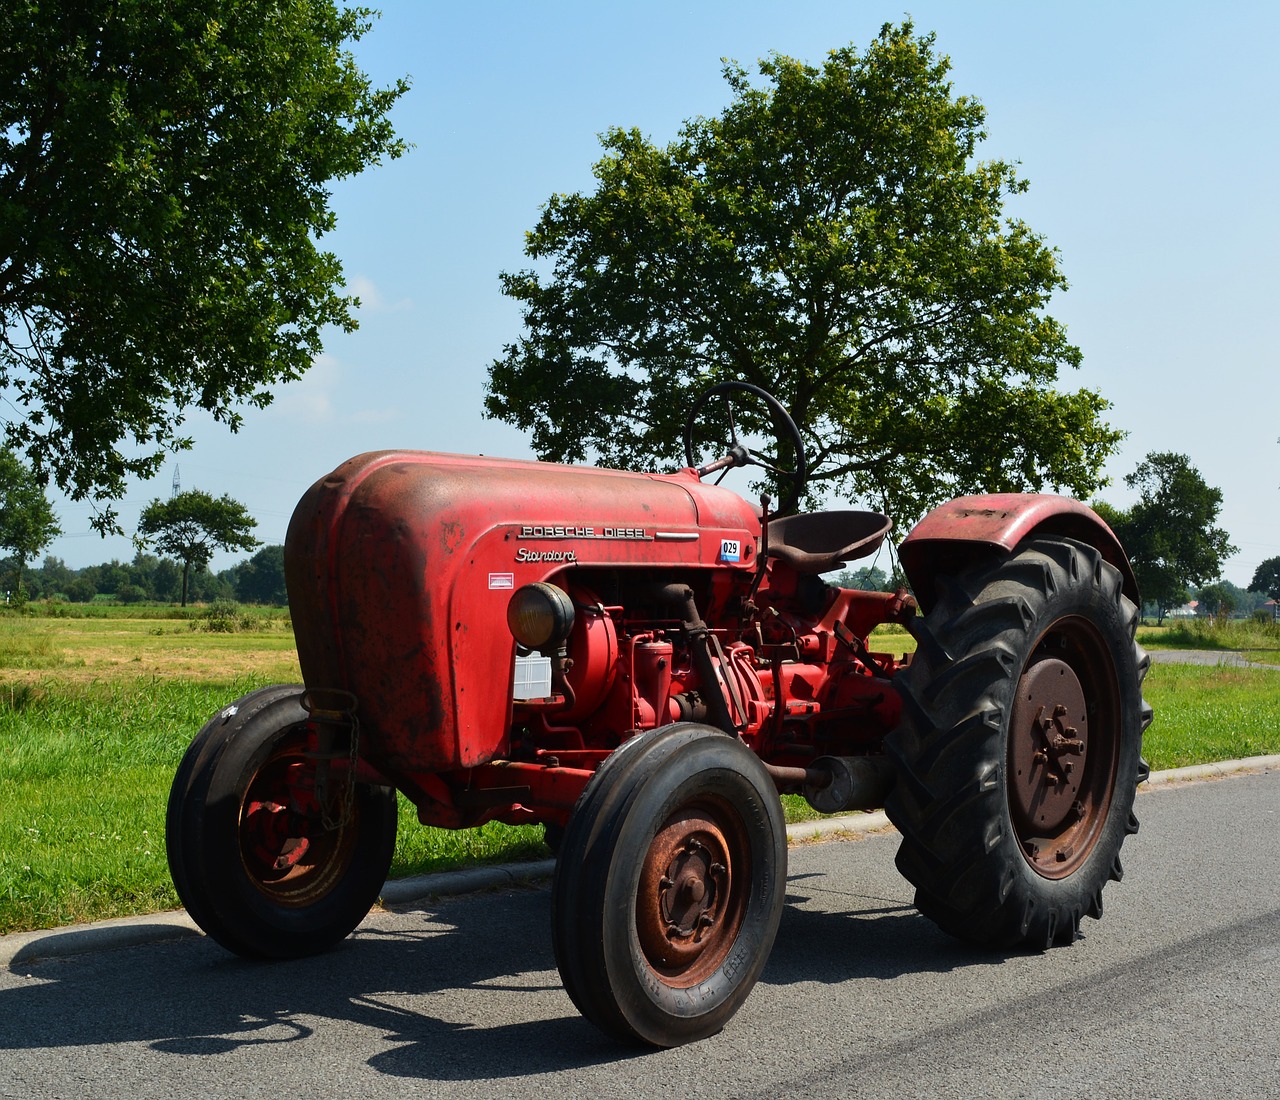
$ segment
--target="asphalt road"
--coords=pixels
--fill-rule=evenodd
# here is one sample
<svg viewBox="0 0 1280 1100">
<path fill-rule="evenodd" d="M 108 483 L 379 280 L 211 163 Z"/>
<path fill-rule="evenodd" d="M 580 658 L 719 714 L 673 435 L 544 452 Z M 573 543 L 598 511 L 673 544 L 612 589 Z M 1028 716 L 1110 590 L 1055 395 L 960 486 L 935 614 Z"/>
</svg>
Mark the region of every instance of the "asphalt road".
<svg viewBox="0 0 1280 1100">
<path fill-rule="evenodd" d="M 1204 665 L 1215 667 L 1242 667 L 1268 669 L 1276 669 L 1280 667 L 1274 664 L 1256 662 L 1249 659 L 1247 653 L 1227 650 L 1153 650 L 1148 653 L 1154 663 L 1170 663 Z"/>
<path fill-rule="evenodd" d="M 947 938 L 912 910 L 909 888 L 893 869 L 894 833 L 792 848 L 787 909 L 771 961 L 748 1003 L 720 1036 L 672 1052 L 642 1052 L 614 1045 L 578 1017 L 560 986 L 549 943 L 549 893 L 545 887 L 469 896 L 375 915 L 345 945 L 321 958 L 270 966 L 239 961 L 202 938 L 25 963 L 0 972 L 0 1097 L 64 1098 L 131 1097 L 563 1097 L 1020 1097 L 1280 1097 L 1280 878 L 1273 869 L 1280 830 L 1280 771 L 1147 790 L 1137 801 L 1143 829 L 1125 845 L 1126 878 L 1106 891 L 1107 914 L 1073 946 L 1038 955 L 980 953 Z"/>
</svg>

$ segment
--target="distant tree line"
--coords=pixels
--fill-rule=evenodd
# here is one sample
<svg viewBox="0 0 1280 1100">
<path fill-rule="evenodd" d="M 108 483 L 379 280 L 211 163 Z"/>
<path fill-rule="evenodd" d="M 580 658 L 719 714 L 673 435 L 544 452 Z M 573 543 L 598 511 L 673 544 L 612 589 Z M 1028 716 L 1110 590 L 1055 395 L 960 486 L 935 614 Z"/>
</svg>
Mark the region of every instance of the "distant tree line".
<svg viewBox="0 0 1280 1100">
<path fill-rule="evenodd" d="M 1196 602 L 1196 612 L 1199 617 L 1252 618 L 1257 612 L 1265 609 L 1270 597 L 1264 592 L 1242 588 L 1226 580 L 1219 580 L 1213 584 L 1189 590 L 1188 597 Z M 1155 611 L 1152 604 L 1151 613 Z"/>
<path fill-rule="evenodd" d="M 22 586 L 27 600 L 61 599 L 74 603 L 86 603 L 98 598 L 127 603 L 156 602 L 179 602 L 182 594 L 183 562 L 139 551 L 130 563 L 116 560 L 73 570 L 58 557 L 46 556 L 40 566 L 29 566 L 22 572 Z M 215 574 L 206 567 L 192 570 L 188 580 L 188 599 L 199 603 L 225 598 L 253 604 L 282 606 L 287 603 L 283 565 L 283 546 L 271 545 L 259 549 L 253 556 Z M 0 585 L 7 597 L 16 591 L 20 562 L 16 556 L 0 558 Z"/>
</svg>

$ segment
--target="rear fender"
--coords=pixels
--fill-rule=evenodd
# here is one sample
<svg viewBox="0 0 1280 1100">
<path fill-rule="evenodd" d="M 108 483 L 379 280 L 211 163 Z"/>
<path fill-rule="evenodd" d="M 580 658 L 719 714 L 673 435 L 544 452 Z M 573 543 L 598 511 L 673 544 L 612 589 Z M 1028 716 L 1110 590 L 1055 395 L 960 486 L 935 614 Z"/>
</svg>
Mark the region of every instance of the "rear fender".
<svg viewBox="0 0 1280 1100">
<path fill-rule="evenodd" d="M 938 575 L 956 575 L 983 558 L 1011 553 L 1020 543 L 1032 536 L 1047 535 L 1070 538 L 1094 547 L 1122 574 L 1124 594 L 1137 605 L 1139 599 L 1136 580 L 1128 558 L 1115 535 L 1095 512 L 1080 502 L 1054 494 L 984 494 L 958 498 L 931 511 L 915 526 L 899 548 L 899 558 L 922 610 L 928 612 L 936 600 L 935 579 Z"/>
</svg>

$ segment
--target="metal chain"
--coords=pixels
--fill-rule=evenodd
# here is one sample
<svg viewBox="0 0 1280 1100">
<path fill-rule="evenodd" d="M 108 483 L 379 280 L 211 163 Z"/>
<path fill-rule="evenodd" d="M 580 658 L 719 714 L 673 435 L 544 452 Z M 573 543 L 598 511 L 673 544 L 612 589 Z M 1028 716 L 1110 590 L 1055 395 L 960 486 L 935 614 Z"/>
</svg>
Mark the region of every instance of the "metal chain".
<svg viewBox="0 0 1280 1100">
<path fill-rule="evenodd" d="M 349 739 L 345 785 L 339 803 L 339 813 L 335 818 L 330 811 L 330 799 L 324 799 L 321 809 L 321 819 L 325 829 L 338 830 L 345 828 L 350 822 L 354 812 L 356 779 L 359 751 L 359 722 L 356 716 L 357 699 L 353 694 L 339 689 L 326 689 L 325 694 L 341 697 L 346 706 L 342 708 L 322 707 L 316 704 L 315 696 L 310 690 L 303 695 L 302 703 L 313 722 L 335 728 L 340 727 L 347 729 Z M 338 753 L 316 754 L 317 766 L 322 760 L 335 761 Z"/>
<path fill-rule="evenodd" d="M 350 822 L 354 808 L 359 739 L 359 723 L 353 709 L 349 714 L 349 749 L 346 781 L 340 804 L 341 809 L 337 820 L 333 820 L 326 806 L 322 808 L 322 822 L 326 828 L 337 830 L 345 828 Z"/>
</svg>

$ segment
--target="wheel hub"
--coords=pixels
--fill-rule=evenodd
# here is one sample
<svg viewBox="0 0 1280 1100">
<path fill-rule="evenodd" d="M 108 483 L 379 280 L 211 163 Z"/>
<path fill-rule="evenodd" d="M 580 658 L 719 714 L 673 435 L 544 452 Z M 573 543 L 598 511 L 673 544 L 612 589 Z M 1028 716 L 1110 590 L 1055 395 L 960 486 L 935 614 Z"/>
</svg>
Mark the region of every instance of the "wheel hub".
<svg viewBox="0 0 1280 1100">
<path fill-rule="evenodd" d="M 733 904 L 734 891 L 742 886 L 734 881 L 733 846 L 719 825 L 706 814 L 695 810 L 681 812 L 666 821 L 655 836 L 644 861 L 638 890 L 636 924 L 641 949 L 650 966 L 665 977 L 678 979 L 674 984 L 693 984 L 715 968 L 736 936 L 741 919 L 741 907 Z"/>
<path fill-rule="evenodd" d="M 244 836 L 251 849 L 251 853 L 258 866 L 278 872 L 287 872 L 300 863 L 310 847 L 310 840 L 305 836 L 292 835 L 297 825 L 287 806 L 271 801 L 253 801 L 246 806 Z"/>
<path fill-rule="evenodd" d="M 326 893 L 345 869 L 359 831 L 355 820 L 335 829 L 325 824 L 321 807 L 314 801 L 313 769 L 297 758 L 299 744 L 287 743 L 266 761 L 250 782 L 242 804 L 239 826 L 241 860 L 250 883 L 276 905 L 304 906 Z"/>
<path fill-rule="evenodd" d="M 708 848 L 696 837 L 688 837 L 680 848 L 674 852 L 666 872 L 658 881 L 659 908 L 666 938 L 677 941 L 698 940 L 715 922 L 718 897 L 727 886 L 727 867 L 715 860 Z"/>
<path fill-rule="evenodd" d="M 1030 835 L 1054 837 L 1084 816 L 1079 794 L 1086 769 L 1088 749 L 1088 716 L 1084 690 L 1076 673 L 1067 662 L 1052 658 L 1039 661 L 1026 670 L 1019 683 L 1011 717 L 1009 754 L 1010 790 L 1016 813 L 1025 824 Z M 1071 858 L 1071 851 L 1052 853 L 1059 862 Z"/>
</svg>

